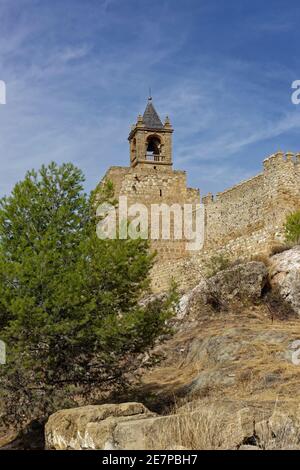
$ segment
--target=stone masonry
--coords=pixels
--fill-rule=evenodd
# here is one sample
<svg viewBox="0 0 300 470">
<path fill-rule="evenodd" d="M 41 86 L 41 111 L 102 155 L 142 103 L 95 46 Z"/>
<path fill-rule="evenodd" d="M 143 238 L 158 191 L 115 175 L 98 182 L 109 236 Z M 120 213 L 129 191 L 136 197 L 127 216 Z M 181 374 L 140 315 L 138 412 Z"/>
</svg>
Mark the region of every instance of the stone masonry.
<svg viewBox="0 0 300 470">
<path fill-rule="evenodd" d="M 171 207 L 174 203 L 182 209 L 185 204 L 190 203 L 194 205 L 200 202 L 200 195 L 199 190 L 186 187 L 186 172 L 173 170 L 172 153 L 172 128 L 168 118 L 162 123 L 156 112 L 151 99 L 149 99 L 144 115 L 139 116 L 129 135 L 130 153 L 130 167 L 111 167 L 106 174 L 103 181 L 111 181 L 114 187 L 115 197 L 126 196 L 128 204 L 143 203 L 149 210 L 149 233 L 151 229 L 151 220 L 150 216 L 152 204 L 166 204 Z M 151 248 L 157 252 L 157 263 L 168 261 L 172 262 L 185 258 L 188 254 L 186 250 L 186 242 L 185 238 L 178 239 L 174 238 L 173 214 L 171 212 L 170 217 L 171 238 L 164 240 L 161 236 L 156 240 L 151 240 Z"/>
<path fill-rule="evenodd" d="M 152 272 L 152 286 L 154 291 L 161 291 L 168 288 L 173 277 L 182 289 L 190 287 L 198 281 L 203 272 L 203 266 L 210 257 L 218 253 L 227 253 L 233 258 L 249 259 L 258 254 L 268 254 L 273 246 L 284 241 L 283 227 L 287 214 L 300 208 L 300 154 L 278 152 L 263 161 L 263 172 L 215 196 L 209 194 L 201 199 L 205 209 L 205 240 L 203 248 L 198 252 L 190 252 L 186 250 L 186 240 L 175 240 L 173 236 L 169 241 L 160 239 L 151 241 L 151 248 L 157 250 L 157 260 Z M 128 204 L 139 202 L 145 204 L 148 208 L 152 204 L 178 204 L 182 207 L 188 203 L 195 205 L 200 202 L 199 190 L 186 187 L 186 172 L 173 170 L 172 145 L 172 128 L 168 117 L 163 125 L 150 98 L 143 116 L 139 116 L 129 135 L 130 153 L 130 167 L 111 167 L 102 181 L 111 180 L 114 186 L 115 196 L 124 195 L 128 197 Z"/>
</svg>

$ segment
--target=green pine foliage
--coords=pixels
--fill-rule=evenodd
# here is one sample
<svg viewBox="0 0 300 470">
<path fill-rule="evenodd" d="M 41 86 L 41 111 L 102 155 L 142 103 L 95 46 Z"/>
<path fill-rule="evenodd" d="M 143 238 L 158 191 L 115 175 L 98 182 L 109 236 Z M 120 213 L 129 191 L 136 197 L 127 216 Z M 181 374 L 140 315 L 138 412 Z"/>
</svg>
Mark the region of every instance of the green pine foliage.
<svg viewBox="0 0 300 470">
<path fill-rule="evenodd" d="M 300 210 L 289 215 L 287 218 L 285 226 L 285 233 L 287 242 L 298 243 L 300 243 Z"/>
<path fill-rule="evenodd" d="M 81 396 L 81 402 L 89 401 L 91 396 L 125 384 L 126 374 L 134 365 L 134 357 L 152 345 L 156 337 L 166 330 L 166 320 L 172 312 L 174 296 L 170 295 L 166 300 L 149 303 L 146 307 L 140 307 L 138 300 L 148 287 L 148 274 L 153 262 L 146 240 L 99 240 L 96 235 L 95 194 L 88 198 L 83 191 L 83 173 L 71 164 L 56 165 L 52 163 L 41 168 L 39 172 L 30 171 L 24 179 L 15 186 L 10 196 L 0 200 L 0 338 L 7 343 L 7 364 L 0 367 L 0 384 L 5 417 L 19 423 L 46 416 L 60 407 L 77 405 L 76 397 Z M 109 183 L 100 193 L 100 198 L 107 198 L 113 191 Z"/>
</svg>

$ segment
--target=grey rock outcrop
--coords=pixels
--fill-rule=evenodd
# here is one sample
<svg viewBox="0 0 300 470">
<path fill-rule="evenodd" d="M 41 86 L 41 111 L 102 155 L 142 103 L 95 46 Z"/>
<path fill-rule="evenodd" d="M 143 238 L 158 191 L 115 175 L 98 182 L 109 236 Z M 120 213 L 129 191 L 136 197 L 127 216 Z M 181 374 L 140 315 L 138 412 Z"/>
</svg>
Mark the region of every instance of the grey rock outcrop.
<svg viewBox="0 0 300 470">
<path fill-rule="evenodd" d="M 300 246 L 297 246 L 271 257 L 271 262 L 270 273 L 271 283 L 273 287 L 277 287 L 281 296 L 292 308 L 297 315 L 300 316 Z"/>
<path fill-rule="evenodd" d="M 202 304 L 210 304 L 221 307 L 226 305 L 226 303 L 236 299 L 239 300 L 256 300 L 261 297 L 263 289 L 267 283 L 268 273 L 267 268 L 264 263 L 255 261 L 237 264 L 226 269 L 207 279 L 203 278 L 197 286 L 188 293 L 181 297 L 177 309 L 177 317 L 180 321 L 188 314 L 196 310 Z"/>
</svg>

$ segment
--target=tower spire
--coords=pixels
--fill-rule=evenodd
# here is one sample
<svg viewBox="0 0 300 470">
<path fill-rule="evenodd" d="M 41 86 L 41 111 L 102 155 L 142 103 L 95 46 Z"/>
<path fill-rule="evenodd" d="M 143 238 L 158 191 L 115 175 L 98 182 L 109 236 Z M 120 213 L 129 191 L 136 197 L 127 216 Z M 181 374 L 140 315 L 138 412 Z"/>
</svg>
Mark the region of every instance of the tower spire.
<svg viewBox="0 0 300 470">
<path fill-rule="evenodd" d="M 152 99 L 151 94 L 149 96 L 147 105 L 143 115 L 143 122 L 145 126 L 151 129 L 160 129 L 164 126 L 163 125 L 159 116 L 157 112 L 154 107 Z"/>
</svg>

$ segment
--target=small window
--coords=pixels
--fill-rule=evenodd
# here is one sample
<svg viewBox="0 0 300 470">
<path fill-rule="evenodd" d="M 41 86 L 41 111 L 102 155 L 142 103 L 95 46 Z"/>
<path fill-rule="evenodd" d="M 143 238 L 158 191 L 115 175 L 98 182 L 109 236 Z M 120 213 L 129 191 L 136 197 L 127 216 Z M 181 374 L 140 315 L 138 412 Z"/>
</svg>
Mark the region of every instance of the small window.
<svg viewBox="0 0 300 470">
<path fill-rule="evenodd" d="M 160 188 L 160 197 L 162 197 L 162 190 Z"/>
</svg>

